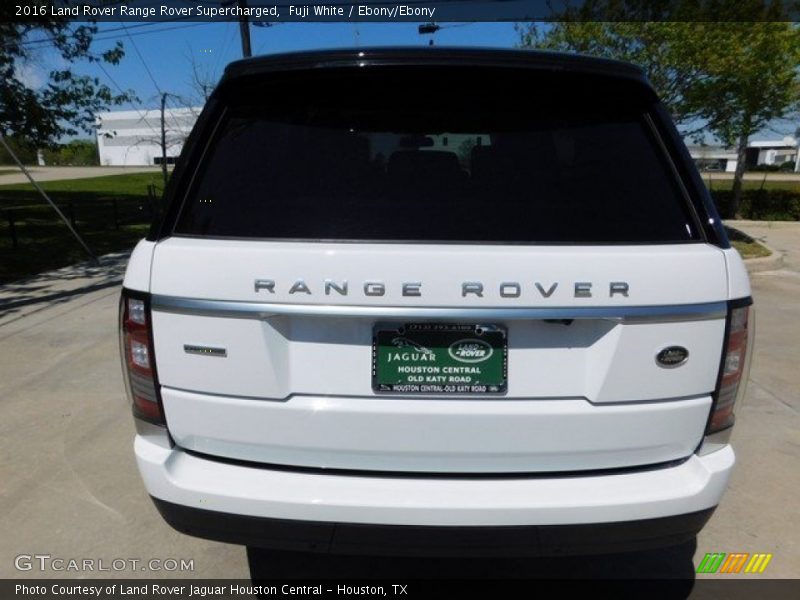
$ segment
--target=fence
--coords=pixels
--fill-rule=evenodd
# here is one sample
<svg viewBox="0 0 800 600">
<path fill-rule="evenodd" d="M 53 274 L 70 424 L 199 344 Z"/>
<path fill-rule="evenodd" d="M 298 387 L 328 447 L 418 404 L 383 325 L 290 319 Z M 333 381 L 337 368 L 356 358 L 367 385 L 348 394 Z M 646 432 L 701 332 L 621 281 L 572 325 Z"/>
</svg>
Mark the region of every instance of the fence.
<svg viewBox="0 0 800 600">
<path fill-rule="evenodd" d="M 81 201 L 56 202 L 56 204 L 78 232 L 119 231 L 126 225 L 150 224 L 158 214 L 160 201 L 156 193 L 155 186 L 148 186 L 146 197 L 103 198 L 99 199 L 92 198 Z M 6 248 L 9 242 L 12 249 L 19 249 L 22 240 L 36 241 L 52 235 L 54 228 L 63 226 L 58 216 L 50 206 L 43 203 L 6 207 L 0 207 L 0 232 L 5 229 Z"/>
</svg>

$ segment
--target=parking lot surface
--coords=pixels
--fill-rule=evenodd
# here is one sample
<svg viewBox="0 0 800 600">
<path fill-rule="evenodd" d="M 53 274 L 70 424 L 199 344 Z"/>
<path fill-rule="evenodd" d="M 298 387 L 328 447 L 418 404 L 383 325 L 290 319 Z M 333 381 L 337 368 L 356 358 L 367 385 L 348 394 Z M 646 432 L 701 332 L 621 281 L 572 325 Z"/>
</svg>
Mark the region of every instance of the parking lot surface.
<svg viewBox="0 0 800 600">
<path fill-rule="evenodd" d="M 249 574 L 244 548 L 196 539 L 176 533 L 164 523 L 152 505 L 137 474 L 131 447 L 134 431 L 124 394 L 117 347 L 118 268 L 112 267 L 112 277 L 90 272 L 60 281 L 48 276 L 41 282 L 0 288 L 0 473 L 0 577 L 151 577 L 174 576 L 247 578 Z M 800 577 L 800 368 L 800 224 L 776 227 L 749 225 L 740 227 L 786 255 L 783 267 L 752 276 L 757 313 L 756 348 L 747 399 L 738 409 L 734 440 L 738 462 L 727 496 L 694 546 L 592 560 L 411 561 L 329 560 L 326 574 L 377 575 L 388 569 L 408 575 L 489 575 L 504 577 L 577 575 L 614 576 L 690 576 L 697 561 L 707 552 L 766 552 L 774 555 L 767 572 L 771 577 Z M 54 558 L 94 560 L 95 570 L 76 572 L 15 568 L 17 555 L 47 554 Z M 116 559 L 141 561 L 135 569 L 98 572 L 99 560 L 107 567 Z M 157 570 L 166 559 L 193 561 L 190 571 Z M 12 304 L 23 289 L 26 302 Z M 163 562 L 147 565 L 152 558 Z"/>
<path fill-rule="evenodd" d="M 767 570 L 771 577 L 800 578 L 800 424 L 800 284 L 800 223 L 777 223 L 773 226 L 750 222 L 735 226 L 784 255 L 784 265 L 779 269 L 751 274 L 756 320 L 756 338 L 750 380 L 743 405 L 737 408 L 737 420 L 732 439 L 737 456 L 737 463 L 727 492 L 711 521 L 699 536 L 696 560 L 700 560 L 706 552 L 763 552 L 775 554 Z"/>
</svg>

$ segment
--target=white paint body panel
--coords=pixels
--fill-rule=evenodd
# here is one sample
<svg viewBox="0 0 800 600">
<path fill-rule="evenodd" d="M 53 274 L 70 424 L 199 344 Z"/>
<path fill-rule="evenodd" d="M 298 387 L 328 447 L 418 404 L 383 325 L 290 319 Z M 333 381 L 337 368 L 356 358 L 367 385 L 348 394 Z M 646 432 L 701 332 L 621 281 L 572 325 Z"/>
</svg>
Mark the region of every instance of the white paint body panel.
<svg viewBox="0 0 800 600">
<path fill-rule="evenodd" d="M 711 400 L 708 396 L 678 401 L 598 406 L 583 400 L 515 400 L 356 398 L 312 396 L 294 396 L 282 402 L 206 395 L 161 388 L 171 434 L 179 446 L 207 454 L 264 463 L 328 468 L 412 472 L 548 472 L 609 469 L 623 466 L 656 464 L 689 456 L 701 442 Z"/>
<path fill-rule="evenodd" d="M 155 307 L 152 314 L 155 352 L 168 426 L 178 446 L 212 455 L 271 464 L 408 472 L 530 472 L 581 471 L 661 463 L 687 457 L 700 445 L 716 381 L 724 332 L 724 317 L 662 321 L 585 318 L 567 324 L 525 319 L 493 320 L 508 330 L 508 390 L 501 397 L 433 397 L 386 395 L 373 392 L 371 374 L 373 327 L 388 316 L 254 315 L 245 318 L 213 314 L 184 314 Z M 727 299 L 729 288 L 725 257 L 719 249 L 705 244 L 621 247 L 373 244 L 273 242 L 171 238 L 155 246 L 150 290 L 153 295 L 193 299 L 331 306 L 389 307 L 504 308 L 636 307 L 718 303 Z M 659 351 L 675 344 L 689 349 L 689 361 L 677 368 L 664 368 L 654 360 Z M 225 349 L 226 357 L 186 353 L 184 345 Z M 498 294 L 502 282 L 520 282 L 521 296 L 507 299 Z M 324 292 L 324 281 L 348 282 L 348 295 Z M 463 282 L 482 281 L 484 296 L 462 295 Z M 383 281 L 386 295 L 365 296 L 364 282 Z M 592 298 L 575 297 L 575 282 L 592 282 Z M 421 282 L 422 296 L 403 296 L 403 282 Z M 610 282 L 627 282 L 629 295 L 610 294 Z M 275 280 L 274 291 L 254 289 L 255 279 Z M 313 293 L 288 293 L 296 280 L 302 279 Z M 559 283 L 548 298 L 535 287 L 537 281 L 546 290 Z"/>
<path fill-rule="evenodd" d="M 123 286 L 128 289 L 145 292 L 149 291 L 152 260 L 156 244 L 152 242 L 142 239 L 135 246 L 128 263 L 125 275 L 123 282 Z"/>
<path fill-rule="evenodd" d="M 135 446 L 138 465 L 150 495 L 169 502 L 234 514 L 313 521 L 408 525 L 536 525 L 617 522 L 689 513 L 717 505 L 735 461 L 730 445 L 698 457 L 718 370 L 725 325 L 723 317 L 662 320 L 585 318 L 567 325 L 534 319 L 496 320 L 509 329 L 508 393 L 486 397 L 377 395 L 371 388 L 371 332 L 380 315 L 336 316 L 293 314 L 239 318 L 154 309 L 152 315 L 155 347 L 165 413 L 175 448 L 139 434 Z M 702 244 L 623 247 L 567 247 L 300 243 L 172 238 L 155 245 L 142 241 L 132 258 L 125 286 L 163 296 L 204 300 L 362 307 L 541 308 L 670 306 L 720 302 L 750 295 L 746 272 L 737 253 Z M 654 355 L 670 344 L 688 347 L 690 359 L 678 369 L 659 368 Z M 186 354 L 184 344 L 226 349 L 226 357 Z M 351 475 L 278 470 L 269 465 L 348 470 Z M 497 479 L 429 477 L 434 473 L 498 473 Z M 461 285 L 480 280 L 486 288 L 483 297 L 461 295 Z M 386 283 L 385 296 L 365 296 L 362 285 L 373 280 Z M 520 282 L 520 298 L 500 298 L 501 282 Z M 326 279 L 348 283 L 349 295 L 323 292 Z M 402 296 L 402 282 L 422 282 L 422 297 Z M 263 464 L 259 468 L 204 458 L 185 451 Z M 592 298 L 574 297 L 575 282 L 592 282 Z M 609 295 L 610 282 L 628 282 L 629 296 Z M 275 279 L 275 293 L 254 289 L 255 279 Z M 601 470 L 671 463 L 668 467 L 607 473 Z M 301 278 L 314 294 L 289 293 L 290 286 Z M 543 297 L 534 284 L 547 288 L 559 282 L 551 297 Z M 539 473 L 531 478 L 503 478 L 502 473 Z M 580 477 L 546 476 L 570 471 L 583 472 Z M 383 472 L 360 477 L 358 470 Z"/>
<path fill-rule="evenodd" d="M 544 246 L 389 244 L 282 242 L 171 238 L 157 244 L 151 280 L 152 293 L 179 297 L 224 300 L 384 306 L 473 307 L 644 306 L 717 302 L 726 298 L 728 286 L 724 255 L 718 248 L 705 244 L 618 246 Z M 348 280 L 349 296 L 324 295 L 324 279 Z M 523 288 L 519 298 L 500 298 L 498 290 L 502 282 L 519 282 Z M 484 297 L 461 296 L 462 282 L 481 281 L 485 287 Z M 384 281 L 387 287 L 385 296 L 365 297 L 362 286 L 369 281 Z M 422 282 L 422 297 L 410 297 L 401 295 L 401 282 Z M 627 281 L 631 289 L 628 297 L 609 295 L 609 282 Z M 574 298 L 575 282 L 592 282 L 593 298 Z M 253 289 L 256 278 L 276 280 L 275 294 Z M 296 279 L 304 279 L 313 294 L 287 293 Z M 560 284 L 548 299 L 534 288 L 537 281 L 547 290 L 554 281 Z"/>
<path fill-rule="evenodd" d="M 293 395 L 375 396 L 371 384 L 371 348 L 374 319 L 364 318 L 277 317 L 264 320 L 182 315 L 153 311 L 155 349 L 162 386 L 211 394 L 276 399 L 283 399 Z M 568 326 L 540 321 L 508 321 L 509 356 L 508 361 L 508 393 L 493 403 L 510 398 L 585 398 L 594 403 L 633 402 L 686 397 L 710 393 L 714 389 L 724 329 L 724 319 L 679 323 L 647 323 L 621 324 L 606 320 L 578 320 Z M 690 360 L 679 369 L 663 369 L 654 358 L 660 349 L 676 344 L 690 348 Z M 184 344 L 226 348 L 228 356 L 223 358 L 186 354 Z"/>
<path fill-rule="evenodd" d="M 751 289 L 746 267 L 739 253 L 736 249 L 732 247 L 723 251 L 726 261 L 728 271 L 729 287 L 729 298 L 732 299 L 742 298 L 751 296 Z"/>
<path fill-rule="evenodd" d="M 148 492 L 161 500 L 224 513 L 306 521 L 399 525 L 460 526 L 546 525 L 619 522 L 689 513 L 717 506 L 725 488 L 735 460 L 731 446 L 701 457 L 694 455 L 677 467 L 634 472 L 580 477 L 486 479 L 460 479 L 368 477 L 302 473 L 228 464 L 192 456 L 177 448 L 167 449 L 138 435 L 134 444 L 137 462 Z"/>
</svg>

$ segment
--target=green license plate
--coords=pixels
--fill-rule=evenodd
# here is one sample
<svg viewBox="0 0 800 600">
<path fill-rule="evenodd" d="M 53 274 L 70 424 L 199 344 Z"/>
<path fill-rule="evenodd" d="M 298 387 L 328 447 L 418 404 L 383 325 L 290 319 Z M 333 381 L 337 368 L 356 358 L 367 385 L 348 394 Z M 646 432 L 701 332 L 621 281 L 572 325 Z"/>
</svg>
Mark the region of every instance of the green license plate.
<svg viewBox="0 0 800 600">
<path fill-rule="evenodd" d="M 372 374 L 373 391 L 379 392 L 414 393 L 494 394 L 505 393 L 507 386 L 507 342 L 506 329 L 500 325 L 479 324 L 424 323 L 379 324 L 373 329 Z"/>
</svg>

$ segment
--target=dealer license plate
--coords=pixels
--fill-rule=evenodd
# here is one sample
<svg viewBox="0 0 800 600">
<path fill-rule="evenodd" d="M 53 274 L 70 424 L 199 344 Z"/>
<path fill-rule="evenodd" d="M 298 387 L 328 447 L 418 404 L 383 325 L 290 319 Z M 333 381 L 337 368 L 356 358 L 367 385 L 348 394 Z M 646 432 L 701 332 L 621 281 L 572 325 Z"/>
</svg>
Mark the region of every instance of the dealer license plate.
<svg viewBox="0 0 800 600">
<path fill-rule="evenodd" d="M 415 323 L 401 324 L 377 324 L 373 331 L 372 366 L 372 385 L 375 392 L 415 393 L 494 394 L 506 392 L 507 386 L 507 339 L 505 327 L 492 324 Z"/>
</svg>

